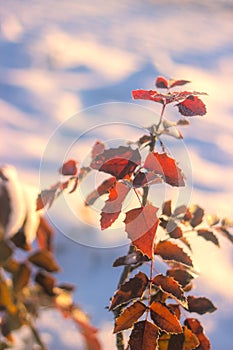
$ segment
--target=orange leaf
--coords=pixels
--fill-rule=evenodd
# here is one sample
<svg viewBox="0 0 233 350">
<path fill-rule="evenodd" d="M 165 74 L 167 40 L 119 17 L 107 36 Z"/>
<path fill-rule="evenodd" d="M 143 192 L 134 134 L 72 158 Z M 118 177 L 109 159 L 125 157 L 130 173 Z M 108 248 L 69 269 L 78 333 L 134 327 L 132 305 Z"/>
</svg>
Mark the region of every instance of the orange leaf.
<svg viewBox="0 0 233 350">
<path fill-rule="evenodd" d="M 176 186 L 178 187 L 185 186 L 184 179 L 184 177 L 181 170 L 177 165 L 174 159 L 168 156 L 167 153 L 162 153 L 160 154 L 156 152 L 150 152 L 147 156 L 145 161 L 144 166 L 146 169 L 151 170 L 160 175 L 163 177 L 164 181 L 172 186 Z"/>
<path fill-rule="evenodd" d="M 31 271 L 27 264 L 23 263 L 21 263 L 17 271 L 13 276 L 13 287 L 15 292 L 19 292 L 20 291 L 28 284 L 30 277 Z"/>
<path fill-rule="evenodd" d="M 52 253 L 44 249 L 42 249 L 35 252 L 31 255 L 28 258 L 29 261 L 35 265 L 44 269 L 49 272 L 57 272 L 60 270 L 59 266 L 55 260 L 55 259 Z"/>
<path fill-rule="evenodd" d="M 170 277 L 159 274 L 153 278 L 152 282 L 157 286 L 163 291 L 169 294 L 180 302 L 182 303 L 180 304 L 187 306 L 187 300 L 181 287 L 177 281 L 175 281 L 173 277 Z"/>
<path fill-rule="evenodd" d="M 189 312 L 195 312 L 202 315 L 208 312 L 212 313 L 212 312 L 216 311 L 216 307 L 213 304 L 208 298 L 204 297 L 200 297 L 188 296 L 188 308 L 187 308 Z"/>
<path fill-rule="evenodd" d="M 127 302 L 133 299 L 141 297 L 146 288 L 148 283 L 148 279 L 146 275 L 144 273 L 140 272 L 137 274 L 127 282 L 121 285 L 119 289 L 116 292 L 113 297 L 109 308 L 110 310 L 116 308 L 117 306 Z"/>
<path fill-rule="evenodd" d="M 156 349 L 156 345 L 159 334 L 158 328 L 150 322 L 146 320 L 145 321 L 141 321 L 136 323 L 134 327 L 130 336 L 129 342 L 130 350 L 154 350 Z"/>
<path fill-rule="evenodd" d="M 43 272 L 38 272 L 35 277 L 35 282 L 39 284 L 43 289 L 45 293 L 46 293 L 50 296 L 54 296 L 54 290 L 53 292 L 55 285 L 56 281 L 54 277 L 47 273 Z"/>
<path fill-rule="evenodd" d="M 159 342 L 159 350 L 167 350 L 171 349 L 180 350 L 190 350 L 195 349 L 199 345 L 199 341 L 196 335 L 190 330 L 185 326 L 183 328 L 183 333 L 177 334 L 162 334 L 159 339 L 158 344 Z"/>
<path fill-rule="evenodd" d="M 136 301 L 136 302 L 124 310 L 121 314 L 116 320 L 114 331 L 114 333 L 116 333 L 129 328 L 132 327 L 135 322 L 142 316 L 146 309 L 146 308 L 145 304 L 141 303 L 140 301 Z"/>
<path fill-rule="evenodd" d="M 101 212 L 101 217 L 100 221 L 101 225 L 101 229 L 103 230 L 107 228 L 113 224 L 120 214 L 122 208 L 122 204 L 127 195 L 130 190 L 130 187 L 129 187 L 123 183 L 117 182 L 115 186 L 109 190 L 109 197 L 104 206 Z"/>
<path fill-rule="evenodd" d="M 188 266 L 193 267 L 192 261 L 190 257 L 184 252 L 182 248 L 171 242 L 167 241 L 160 241 L 156 246 L 155 250 L 155 254 L 159 255 L 165 260 L 172 260 L 183 264 Z"/>
<path fill-rule="evenodd" d="M 93 204 L 98 198 L 104 194 L 108 193 L 113 186 L 115 186 L 116 182 L 116 178 L 114 177 L 110 177 L 109 179 L 105 180 L 98 186 L 96 190 L 92 191 L 87 197 L 85 201 L 85 205 L 88 206 Z"/>
<path fill-rule="evenodd" d="M 182 332 L 182 328 L 179 321 L 176 316 L 172 313 L 166 305 L 159 302 L 154 301 L 150 306 L 150 310 L 151 318 L 158 327 L 162 330 L 171 333 L 180 333 Z"/>
<path fill-rule="evenodd" d="M 94 169 L 110 174 L 114 176 L 118 179 L 123 179 L 127 175 L 131 175 L 134 171 L 139 164 L 140 166 L 141 158 L 138 148 L 134 150 L 130 147 L 121 146 L 117 148 L 105 150 L 103 153 L 97 155 L 95 159 L 92 161 L 90 166 Z"/>
<path fill-rule="evenodd" d="M 124 221 L 126 225 L 126 231 L 134 246 L 151 259 L 152 259 L 153 255 L 154 245 L 154 240 L 158 225 L 159 221 L 156 215 L 158 208 L 157 208 L 150 204 L 148 204 L 144 207 L 136 208 L 131 210 L 126 213 L 126 217 Z"/>
<path fill-rule="evenodd" d="M 210 342 L 209 340 L 204 333 L 203 328 L 201 324 L 197 319 L 191 318 L 187 318 L 184 322 L 185 325 L 196 335 L 198 339 L 200 344 L 198 348 L 198 350 L 210 350 L 211 346 L 210 347 Z"/>
<path fill-rule="evenodd" d="M 42 217 L 40 217 L 40 221 L 37 232 L 36 237 L 37 243 L 40 249 L 45 249 L 49 251 L 53 251 L 53 234 L 54 236 L 53 228 L 51 227 L 46 219 Z"/>
</svg>

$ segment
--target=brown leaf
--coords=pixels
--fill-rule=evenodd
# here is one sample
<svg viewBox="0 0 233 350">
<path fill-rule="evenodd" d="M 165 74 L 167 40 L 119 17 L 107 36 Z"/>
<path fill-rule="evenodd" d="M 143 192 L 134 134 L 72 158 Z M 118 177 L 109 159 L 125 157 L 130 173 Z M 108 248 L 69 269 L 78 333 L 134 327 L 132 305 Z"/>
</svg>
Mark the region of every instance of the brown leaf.
<svg viewBox="0 0 233 350">
<path fill-rule="evenodd" d="M 121 314 L 116 320 L 115 327 L 113 332 L 116 333 L 126 329 L 131 328 L 136 321 L 142 316 L 146 309 L 146 305 L 140 302 L 141 301 L 136 301 L 136 302 L 124 310 Z"/>
<path fill-rule="evenodd" d="M 171 219 L 169 221 L 165 220 L 162 218 L 160 218 L 160 226 L 162 226 L 167 232 L 171 238 L 177 239 L 182 237 L 183 235 L 182 229 L 176 224 L 175 220 Z"/>
<path fill-rule="evenodd" d="M 12 258 L 8 258 L 7 261 L 5 261 L 3 265 L 2 265 L 5 270 L 10 273 L 16 273 L 19 268 L 20 264 L 19 262 L 11 257 Z"/>
<path fill-rule="evenodd" d="M 145 169 L 151 170 L 160 175 L 163 177 L 164 181 L 172 186 L 176 186 L 178 187 L 185 186 L 184 177 L 181 170 L 177 165 L 175 160 L 167 155 L 167 153 L 163 153 L 159 154 L 158 152 L 150 152 L 146 158 L 144 165 Z"/>
<path fill-rule="evenodd" d="M 190 211 L 192 215 L 192 219 L 190 220 L 190 224 L 192 227 L 196 227 L 197 226 L 202 222 L 204 215 L 204 210 L 200 207 L 196 205 L 194 205 L 190 207 Z"/>
<path fill-rule="evenodd" d="M 111 310 L 117 307 L 117 306 L 127 302 L 133 299 L 141 297 L 146 288 L 148 283 L 148 279 L 146 275 L 144 273 L 140 272 L 137 274 L 127 282 L 121 285 L 121 286 L 116 292 L 113 297 L 110 305 L 109 310 Z"/>
<path fill-rule="evenodd" d="M 92 205 L 98 198 L 104 194 L 108 193 L 112 187 L 114 187 L 116 184 L 116 178 L 114 177 L 112 177 L 108 179 L 103 181 L 97 188 L 88 195 L 85 201 L 85 205 L 88 206 Z"/>
<path fill-rule="evenodd" d="M 12 255 L 13 251 L 11 247 L 3 240 L 1 241 L 0 242 L 0 265 L 2 264 Z"/>
<path fill-rule="evenodd" d="M 216 227 L 215 229 L 219 232 L 231 242 L 233 243 L 233 236 L 225 227 L 221 226 L 222 227 Z"/>
<path fill-rule="evenodd" d="M 151 318 L 157 326 L 158 327 L 162 330 L 166 332 L 173 333 L 180 333 L 182 332 L 182 328 L 179 321 L 176 316 L 172 313 L 166 305 L 155 301 L 150 306 L 150 310 Z"/>
<path fill-rule="evenodd" d="M 161 335 L 158 342 L 159 346 L 159 350 L 171 350 L 169 349 L 176 350 L 189 350 L 196 349 L 199 344 L 199 341 L 197 336 L 189 329 L 185 326 L 183 328 L 183 332 L 179 334 L 165 334 L 165 333 Z"/>
<path fill-rule="evenodd" d="M 102 153 L 96 156 L 96 158 L 92 161 L 90 166 L 94 169 L 110 174 L 114 176 L 118 179 L 122 179 L 126 176 L 130 176 L 134 171 L 139 164 L 140 166 L 141 158 L 138 148 L 134 150 L 130 147 L 121 146 L 119 147 L 106 150 Z"/>
<path fill-rule="evenodd" d="M 193 267 L 192 261 L 190 257 L 184 252 L 182 248 L 171 242 L 167 241 L 160 241 L 156 246 L 155 250 L 155 254 L 159 255 L 165 260 L 170 260 L 178 262 L 188 266 Z"/>
<path fill-rule="evenodd" d="M 16 311 L 16 307 L 13 302 L 11 293 L 5 280 L 0 276 L 0 309 L 6 309 L 11 313 L 17 312 Z"/>
<path fill-rule="evenodd" d="M 191 82 L 192 81 L 184 80 L 185 79 L 176 80 L 170 79 L 169 82 L 169 88 L 172 88 L 176 86 L 182 86 L 186 84 Z"/>
<path fill-rule="evenodd" d="M 198 350 L 210 350 L 211 348 L 209 339 L 208 339 L 204 333 L 203 328 L 201 324 L 197 319 L 191 318 L 187 318 L 184 322 L 185 325 L 196 335 L 198 339 L 200 344 L 197 349 Z"/>
<path fill-rule="evenodd" d="M 207 312 L 211 313 L 217 310 L 217 309 L 209 299 L 205 297 L 200 297 L 188 296 L 187 301 L 188 299 L 188 308 L 187 308 L 189 312 L 195 312 L 201 315 L 207 313 Z"/>
<path fill-rule="evenodd" d="M 197 231 L 198 236 L 200 236 L 204 238 L 205 240 L 210 241 L 219 247 L 219 242 L 217 238 L 213 233 L 213 232 L 206 229 L 201 229 Z"/>
<path fill-rule="evenodd" d="M 174 304 L 170 303 L 167 305 L 170 310 L 175 314 L 178 320 L 180 320 L 181 315 L 180 306 L 179 304 Z"/>
<path fill-rule="evenodd" d="M 160 275 L 155 276 L 152 281 L 155 285 L 165 292 L 169 294 L 183 305 L 186 306 L 187 306 L 187 300 L 181 287 L 177 281 L 172 277 L 161 275 L 163 274 L 158 274 Z"/>
<path fill-rule="evenodd" d="M 145 255 L 152 259 L 154 252 L 154 241 L 157 228 L 159 221 L 156 215 L 158 208 L 157 208 L 150 204 L 148 204 L 144 207 L 136 208 L 131 210 L 126 213 L 126 217 L 124 221 L 126 225 L 126 231 L 130 240 L 131 240 L 133 245 L 138 249 Z"/>
<path fill-rule="evenodd" d="M 162 208 L 162 214 L 168 216 L 169 218 L 172 214 L 171 201 L 172 200 L 167 200 L 169 201 L 164 202 Z"/>
<path fill-rule="evenodd" d="M 150 172 L 138 172 L 135 177 L 133 181 L 133 187 L 136 188 L 142 187 L 155 184 L 161 183 L 162 181 L 161 177 L 152 171 L 148 171 Z"/>
<path fill-rule="evenodd" d="M 37 243 L 40 249 L 45 249 L 49 251 L 53 251 L 53 241 L 54 233 L 53 229 L 45 218 L 41 217 L 40 218 L 40 222 L 37 231 L 37 238 L 36 236 Z"/>
<path fill-rule="evenodd" d="M 150 322 L 146 320 L 145 321 L 141 321 L 136 323 L 134 327 L 130 336 L 129 342 L 130 350 L 155 350 L 156 348 L 157 341 L 159 334 L 158 328 Z"/>
<path fill-rule="evenodd" d="M 13 286 L 14 290 L 16 293 L 20 291 L 29 283 L 31 271 L 27 264 L 23 263 L 22 262 L 19 266 L 18 270 L 13 275 Z"/>
<path fill-rule="evenodd" d="M 109 197 L 104 206 L 101 212 L 101 220 L 100 218 L 101 229 L 103 230 L 109 227 L 113 224 L 120 214 L 121 212 L 123 202 L 130 190 L 130 186 L 129 188 L 126 184 L 119 182 L 117 182 L 113 188 L 110 188 L 109 193 Z"/>
<path fill-rule="evenodd" d="M 141 251 L 137 250 L 137 251 L 131 253 L 126 256 L 123 256 L 116 259 L 113 264 L 113 267 L 116 267 L 124 265 L 134 265 L 142 263 L 149 260 L 147 256 L 142 254 Z"/>
<path fill-rule="evenodd" d="M 169 87 L 169 81 L 165 78 L 161 76 L 160 76 L 156 78 L 155 84 L 157 88 L 161 88 L 168 89 Z"/>
<path fill-rule="evenodd" d="M 35 277 L 35 281 L 42 287 L 45 292 L 46 293 L 50 296 L 54 296 L 54 291 L 53 291 L 55 286 L 56 280 L 55 278 L 47 273 L 43 272 L 38 272 Z"/>
<path fill-rule="evenodd" d="M 60 268 L 51 252 L 48 251 L 44 249 L 37 251 L 31 255 L 29 256 L 28 261 L 29 261 L 35 265 L 44 269 L 49 272 L 57 272 L 61 269 Z"/>
<path fill-rule="evenodd" d="M 13 242 L 15 246 L 24 250 L 27 251 L 31 250 L 31 245 L 27 243 L 27 241 L 25 233 L 23 228 L 21 228 L 12 238 L 11 236 L 11 241 Z"/>
<path fill-rule="evenodd" d="M 189 284 L 193 278 L 193 277 L 188 271 L 174 268 L 174 269 L 167 270 L 167 275 L 174 278 L 183 288 Z"/>
</svg>

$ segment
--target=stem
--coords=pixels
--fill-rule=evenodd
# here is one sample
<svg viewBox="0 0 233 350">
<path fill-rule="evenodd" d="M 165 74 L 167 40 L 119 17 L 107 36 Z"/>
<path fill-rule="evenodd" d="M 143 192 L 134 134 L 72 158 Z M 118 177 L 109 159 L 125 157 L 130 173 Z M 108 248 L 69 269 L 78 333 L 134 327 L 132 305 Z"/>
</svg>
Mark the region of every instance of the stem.
<svg viewBox="0 0 233 350">
<path fill-rule="evenodd" d="M 31 331 L 35 339 L 35 340 L 39 346 L 40 346 L 41 350 L 49 350 L 44 343 L 41 338 L 39 333 L 33 324 L 32 321 L 27 319 L 27 324 Z"/>
<path fill-rule="evenodd" d="M 166 103 L 164 103 L 162 108 L 159 121 L 157 125 L 156 126 L 156 130 L 158 131 L 160 125 L 161 125 L 164 112 L 165 111 Z"/>
</svg>

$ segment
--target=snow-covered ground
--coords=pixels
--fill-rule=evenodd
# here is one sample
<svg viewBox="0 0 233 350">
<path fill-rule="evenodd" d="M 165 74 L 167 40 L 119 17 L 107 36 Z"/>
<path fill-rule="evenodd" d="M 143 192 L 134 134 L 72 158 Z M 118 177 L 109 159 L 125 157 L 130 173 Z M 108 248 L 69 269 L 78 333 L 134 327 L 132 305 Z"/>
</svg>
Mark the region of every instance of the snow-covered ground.
<svg viewBox="0 0 233 350">
<path fill-rule="evenodd" d="M 233 1 L 181 0 L 111 1 L 95 0 L 84 2 L 74 0 L 62 1 L 0 0 L 0 114 L 1 136 L 0 163 L 10 163 L 16 166 L 22 180 L 34 186 L 45 186 L 56 181 L 56 171 L 65 156 L 74 155 L 80 162 L 85 161 L 90 146 L 97 138 L 106 140 L 110 145 L 133 137 L 139 133 L 138 127 L 151 125 L 152 110 L 159 111 L 153 102 L 141 103 L 146 109 L 131 103 L 131 90 L 139 88 L 151 89 L 156 75 L 192 80 L 190 89 L 207 92 L 209 96 L 204 98 L 208 111 L 207 117 L 192 118 L 190 126 L 183 129 L 184 141 L 179 149 L 185 154 L 180 159 L 191 178 L 189 191 L 183 194 L 187 201 L 197 202 L 209 211 L 232 216 L 233 172 L 232 76 L 233 40 Z M 76 301 L 88 311 L 96 325 L 100 328 L 104 349 L 113 350 L 111 331 L 111 316 L 105 309 L 116 285 L 119 270 L 111 268 L 112 261 L 126 251 L 124 234 L 114 237 L 114 231 L 100 232 L 93 220 L 93 213 L 82 209 L 76 197 L 70 206 L 65 199 L 56 203 L 49 214 L 58 231 L 56 249 L 58 260 L 64 268 L 58 279 L 77 283 Z M 194 250 L 201 272 L 195 293 L 200 294 L 199 288 L 218 305 L 219 311 L 202 319 L 215 349 L 232 350 L 232 336 L 231 332 L 233 300 L 232 263 L 232 247 L 223 239 L 223 252 L 200 239 Z M 52 348 L 78 349 L 79 341 L 72 340 L 76 330 L 63 320 L 49 322 L 54 316 L 49 314 L 42 318 L 40 326 Z M 175 114 L 170 108 L 171 118 L 175 118 Z M 64 236 L 73 237 L 79 244 Z M 65 326 L 68 331 L 60 333 Z M 88 190 L 83 186 L 83 193 Z M 192 166 L 190 171 L 189 158 Z"/>
</svg>

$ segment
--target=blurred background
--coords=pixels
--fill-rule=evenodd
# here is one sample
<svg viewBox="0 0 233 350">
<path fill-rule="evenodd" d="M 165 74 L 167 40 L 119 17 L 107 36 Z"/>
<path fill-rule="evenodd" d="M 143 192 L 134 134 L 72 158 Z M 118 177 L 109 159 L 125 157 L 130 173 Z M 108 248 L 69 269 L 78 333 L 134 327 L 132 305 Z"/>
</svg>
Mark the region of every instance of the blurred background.
<svg viewBox="0 0 233 350">
<path fill-rule="evenodd" d="M 61 160 L 61 150 L 69 151 L 73 141 L 87 130 L 107 121 L 112 110 L 98 105 L 113 102 L 132 103 L 131 90 L 140 88 L 153 90 L 155 77 L 159 75 L 173 78 L 192 80 L 189 90 L 204 91 L 210 96 L 204 98 L 208 111 L 207 116 L 192 118 L 190 126 L 183 130 L 184 140 L 182 147 L 186 149 L 191 160 L 192 186 L 190 193 L 191 201 L 205 207 L 210 214 L 218 212 L 225 216 L 232 216 L 233 170 L 232 76 L 233 72 L 233 2 L 229 0 L 181 0 L 111 1 L 93 0 L 84 2 L 76 0 L 59 1 L 19 0 L 0 0 L 0 118 L 1 132 L 0 163 L 14 164 L 22 181 L 39 188 L 47 182 L 52 184 L 58 179 L 53 171 Z M 56 230 L 56 256 L 63 269 L 57 279 L 76 283 L 75 299 L 90 315 L 94 324 L 99 328 L 104 350 L 115 350 L 112 333 L 112 316 L 105 308 L 116 287 L 120 269 L 111 267 L 113 260 L 127 251 L 124 241 L 109 237 L 112 232 L 102 233 L 98 228 L 85 222 L 75 221 L 65 216 L 59 203 L 55 203 L 50 215 Z M 233 250 L 226 240 L 222 240 L 222 250 L 202 240 L 198 240 L 194 247 L 194 255 L 201 273 L 194 291 L 197 295 L 203 294 L 212 299 L 219 309 L 216 313 L 202 317 L 202 321 L 212 342 L 212 349 L 232 350 L 233 266 Z M 73 325 L 50 311 L 44 313 L 38 323 L 44 338 L 52 349 L 83 349 L 82 341 Z M 113 131 L 111 127 L 102 132 L 98 127 L 90 138 L 85 138 L 76 155 L 85 154 L 94 139 L 104 137 Z M 125 107 L 119 110 L 114 107 L 113 121 L 135 123 L 134 114 Z M 147 101 L 146 106 L 157 113 L 157 106 Z M 19 336 L 16 345 L 16 349 L 25 349 Z M 79 237 L 91 235 L 92 244 Z M 148 126 L 148 122 L 142 117 L 141 126 Z M 127 114 L 122 116 L 117 117 L 117 111 Z M 140 113 L 135 121 L 140 125 Z M 40 173 L 41 165 L 42 169 L 42 184 Z M 53 135 L 58 136 L 55 143 Z M 175 113 L 171 110 L 171 119 Z M 74 238 L 79 244 L 68 238 Z M 126 133 L 125 139 L 131 136 Z"/>
</svg>

